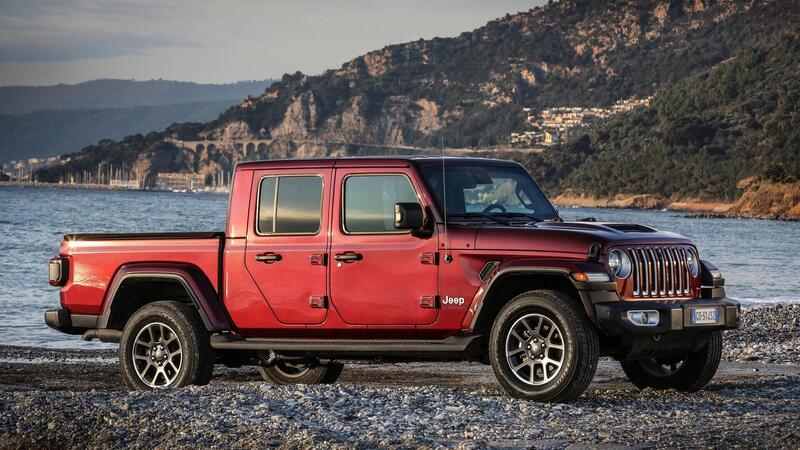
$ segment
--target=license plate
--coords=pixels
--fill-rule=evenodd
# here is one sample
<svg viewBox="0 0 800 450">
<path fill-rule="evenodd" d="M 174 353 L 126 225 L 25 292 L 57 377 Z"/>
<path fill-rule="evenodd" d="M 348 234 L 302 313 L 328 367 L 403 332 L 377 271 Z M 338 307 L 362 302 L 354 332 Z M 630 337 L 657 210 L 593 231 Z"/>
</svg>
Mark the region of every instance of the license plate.
<svg viewBox="0 0 800 450">
<path fill-rule="evenodd" d="M 717 324 L 719 320 L 719 308 L 715 307 L 711 307 L 709 308 L 694 308 L 690 310 L 691 325 Z"/>
</svg>

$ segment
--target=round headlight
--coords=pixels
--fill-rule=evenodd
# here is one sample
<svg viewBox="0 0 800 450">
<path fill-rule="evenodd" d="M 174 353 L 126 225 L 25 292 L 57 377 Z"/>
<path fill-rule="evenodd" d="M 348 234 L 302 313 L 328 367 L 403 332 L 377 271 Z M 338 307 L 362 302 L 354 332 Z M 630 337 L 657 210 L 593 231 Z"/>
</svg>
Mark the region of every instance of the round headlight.
<svg viewBox="0 0 800 450">
<path fill-rule="evenodd" d="M 613 275 L 618 278 L 623 279 L 627 278 L 630 274 L 632 270 L 632 266 L 630 258 L 624 251 L 614 249 L 609 254 L 608 261 L 608 265 Z"/>
<path fill-rule="evenodd" d="M 696 256 L 695 251 L 691 249 L 687 251 L 686 262 L 688 268 L 690 272 L 693 277 L 698 275 L 699 271 L 699 266 L 698 259 Z"/>
</svg>

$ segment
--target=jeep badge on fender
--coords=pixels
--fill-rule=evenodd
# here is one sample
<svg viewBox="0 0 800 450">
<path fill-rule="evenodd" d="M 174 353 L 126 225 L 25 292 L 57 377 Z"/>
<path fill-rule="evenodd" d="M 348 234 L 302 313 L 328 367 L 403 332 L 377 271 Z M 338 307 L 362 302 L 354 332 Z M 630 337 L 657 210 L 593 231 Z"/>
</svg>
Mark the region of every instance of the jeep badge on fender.
<svg viewBox="0 0 800 450">
<path fill-rule="evenodd" d="M 442 301 L 443 306 L 444 305 L 452 305 L 463 306 L 466 300 L 462 297 L 453 297 L 445 296 L 445 297 Z"/>
<path fill-rule="evenodd" d="M 60 289 L 61 307 L 45 313 L 46 324 L 60 331 L 119 344 L 120 369 L 131 389 L 169 388 L 208 383 L 215 364 L 256 365 L 265 379 L 280 383 L 329 383 L 337 380 L 345 361 L 473 360 L 490 363 L 501 385 L 513 396 L 537 401 L 564 402 L 580 397 L 592 380 L 600 355 L 616 358 L 636 387 L 696 391 L 709 383 L 721 358 L 721 331 L 738 327 L 739 303 L 726 298 L 721 272 L 685 237 L 634 223 L 564 222 L 526 170 L 515 162 L 477 158 L 399 157 L 394 158 L 342 158 L 248 162 L 236 166 L 225 232 L 120 234 L 66 234 L 59 255 L 48 262 L 49 283 Z"/>
</svg>

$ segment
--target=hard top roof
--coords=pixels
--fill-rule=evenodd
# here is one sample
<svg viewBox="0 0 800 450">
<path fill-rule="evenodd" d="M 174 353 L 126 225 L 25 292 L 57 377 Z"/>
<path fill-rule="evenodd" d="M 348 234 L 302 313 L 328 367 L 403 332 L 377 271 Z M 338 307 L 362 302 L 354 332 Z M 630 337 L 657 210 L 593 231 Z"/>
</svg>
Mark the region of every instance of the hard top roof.
<svg viewBox="0 0 800 450">
<path fill-rule="evenodd" d="M 247 170 L 277 168 L 334 167 L 405 167 L 412 163 L 420 166 L 441 165 L 444 159 L 444 164 L 467 165 L 502 166 L 515 166 L 519 164 L 513 161 L 489 158 L 440 156 L 428 155 L 410 155 L 406 156 L 394 155 L 380 155 L 378 156 L 334 157 L 285 159 L 252 161 L 239 163 L 236 169 L 247 169 Z"/>
</svg>

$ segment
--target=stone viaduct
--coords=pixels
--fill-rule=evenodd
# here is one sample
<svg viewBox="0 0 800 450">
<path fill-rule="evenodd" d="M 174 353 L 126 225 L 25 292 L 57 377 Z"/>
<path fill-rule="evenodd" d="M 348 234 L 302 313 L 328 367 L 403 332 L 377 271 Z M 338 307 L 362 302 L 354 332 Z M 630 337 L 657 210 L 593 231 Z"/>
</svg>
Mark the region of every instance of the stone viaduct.
<svg viewBox="0 0 800 450">
<path fill-rule="evenodd" d="M 180 148 L 190 149 L 200 153 L 206 150 L 210 152 L 217 150 L 237 151 L 241 153 L 245 159 L 253 155 L 264 155 L 272 141 L 271 139 L 254 139 L 232 140 L 209 140 L 187 141 L 170 138 L 166 140 Z"/>
</svg>

